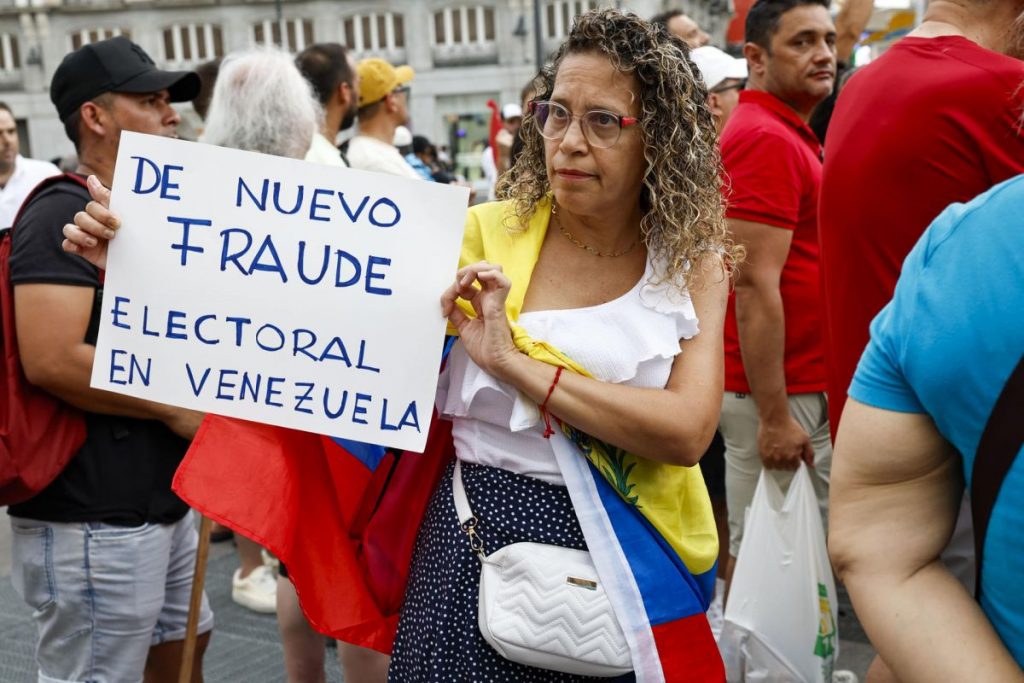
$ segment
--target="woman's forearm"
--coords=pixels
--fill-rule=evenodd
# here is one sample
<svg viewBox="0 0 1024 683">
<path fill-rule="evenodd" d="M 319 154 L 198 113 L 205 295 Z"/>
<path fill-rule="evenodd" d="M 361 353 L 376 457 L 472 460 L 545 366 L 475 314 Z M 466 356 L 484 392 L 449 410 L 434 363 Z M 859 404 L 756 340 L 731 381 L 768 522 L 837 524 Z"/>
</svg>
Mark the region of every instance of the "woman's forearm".
<svg viewBox="0 0 1024 683">
<path fill-rule="evenodd" d="M 712 383 L 688 386 L 684 393 L 675 390 L 642 388 L 613 384 L 564 370 L 547 403 L 548 412 L 586 433 L 640 456 L 679 465 L 693 465 L 699 460 L 713 436 L 721 403 L 721 387 Z M 556 367 L 520 354 L 503 368 L 500 379 L 513 385 L 539 405 L 543 403 L 554 380 Z"/>
</svg>

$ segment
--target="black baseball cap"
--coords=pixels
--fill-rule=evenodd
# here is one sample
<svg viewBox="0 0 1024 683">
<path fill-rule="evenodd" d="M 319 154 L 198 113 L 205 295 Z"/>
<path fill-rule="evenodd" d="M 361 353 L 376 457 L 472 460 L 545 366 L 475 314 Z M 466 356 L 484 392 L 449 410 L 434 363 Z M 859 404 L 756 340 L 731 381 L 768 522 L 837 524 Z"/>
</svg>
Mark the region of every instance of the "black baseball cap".
<svg viewBox="0 0 1024 683">
<path fill-rule="evenodd" d="M 200 78 L 196 73 L 189 71 L 165 71 L 158 69 L 145 50 L 125 37 L 120 36 L 85 45 L 66 55 L 51 80 L 50 96 L 62 122 L 78 110 L 82 104 L 104 93 L 151 93 L 168 89 L 172 103 L 193 100 L 200 90 Z"/>
</svg>

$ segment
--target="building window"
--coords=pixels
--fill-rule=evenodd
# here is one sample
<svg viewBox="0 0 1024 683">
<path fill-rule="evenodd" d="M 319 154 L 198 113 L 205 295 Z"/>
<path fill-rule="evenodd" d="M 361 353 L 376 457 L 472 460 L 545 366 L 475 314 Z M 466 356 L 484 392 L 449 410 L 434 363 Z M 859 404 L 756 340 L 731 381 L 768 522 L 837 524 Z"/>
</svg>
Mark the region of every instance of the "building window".
<svg viewBox="0 0 1024 683">
<path fill-rule="evenodd" d="M 21 69 L 20 58 L 18 47 L 18 39 L 15 34 L 7 33 L 2 33 L 0 36 L 0 72 L 11 72 Z"/>
<path fill-rule="evenodd" d="M 599 6 L 598 0 L 549 0 L 546 4 L 544 15 L 545 23 L 543 34 L 548 38 L 560 39 L 567 36 L 576 17 Z"/>
<path fill-rule="evenodd" d="M 222 57 L 224 53 L 224 47 L 222 30 L 220 26 L 211 24 L 189 24 L 185 25 L 173 25 L 163 30 L 164 57 L 168 63 L 186 63 L 207 61 Z"/>
<path fill-rule="evenodd" d="M 252 27 L 253 43 L 257 45 L 274 45 L 282 48 L 290 52 L 299 52 L 314 43 L 313 34 L 313 22 L 309 19 L 300 19 L 286 19 L 279 22 L 272 20 L 266 20 L 254 23 Z"/>
<path fill-rule="evenodd" d="M 129 29 L 116 28 L 102 28 L 84 29 L 73 32 L 69 35 L 70 49 L 74 51 L 85 45 L 118 36 L 124 36 L 130 39 L 131 35 Z"/>
<path fill-rule="evenodd" d="M 495 39 L 495 11 L 493 7 L 481 6 L 471 7 L 463 6 L 442 9 L 434 14 L 433 44 L 447 46 L 492 43 Z"/>
<path fill-rule="evenodd" d="M 405 45 L 404 28 L 404 19 L 402 15 L 389 12 L 350 15 L 343 20 L 343 34 L 346 47 L 357 53 L 391 51 L 404 49 Z"/>
</svg>

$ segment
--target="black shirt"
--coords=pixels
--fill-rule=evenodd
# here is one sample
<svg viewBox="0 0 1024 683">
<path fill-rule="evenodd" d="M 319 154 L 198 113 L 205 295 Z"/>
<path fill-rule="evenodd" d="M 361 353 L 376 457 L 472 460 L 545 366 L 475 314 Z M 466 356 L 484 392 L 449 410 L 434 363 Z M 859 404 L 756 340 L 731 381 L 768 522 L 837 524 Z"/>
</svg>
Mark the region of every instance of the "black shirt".
<svg viewBox="0 0 1024 683">
<path fill-rule="evenodd" d="M 836 74 L 833 91 L 821 102 L 816 106 L 811 115 L 808 125 L 814 132 L 823 146 L 825 143 L 825 139 L 838 95 L 841 88 L 842 81 L 849 68 L 844 62 L 837 62 Z"/>
<path fill-rule="evenodd" d="M 59 476 L 45 489 L 33 498 L 9 508 L 10 515 L 55 522 L 102 522 L 124 526 L 139 526 L 145 523 L 173 523 L 185 515 L 188 508 L 170 489 L 171 479 L 188 446 L 188 442 L 174 434 L 162 422 L 86 412 L 85 416 L 87 429 L 86 441 Z M 26 208 L 13 233 L 10 265 L 12 285 L 53 284 L 89 287 L 97 291 L 85 341 L 95 345 L 102 297 L 99 270 L 77 255 L 68 254 L 61 249 L 63 224 L 72 222 L 76 212 L 83 209 L 90 199 L 87 190 L 71 182 L 62 182 L 42 191 Z"/>
</svg>

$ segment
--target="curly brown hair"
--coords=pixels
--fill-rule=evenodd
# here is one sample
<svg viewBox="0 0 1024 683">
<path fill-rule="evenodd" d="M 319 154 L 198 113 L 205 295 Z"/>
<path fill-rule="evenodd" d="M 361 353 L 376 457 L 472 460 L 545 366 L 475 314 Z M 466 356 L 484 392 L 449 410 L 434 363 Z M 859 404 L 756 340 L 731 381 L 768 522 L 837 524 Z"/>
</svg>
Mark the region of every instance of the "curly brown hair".
<svg viewBox="0 0 1024 683">
<path fill-rule="evenodd" d="M 708 254 L 720 255 L 730 271 L 742 257 L 742 249 L 732 243 L 725 223 L 716 129 L 711 112 L 706 106 L 707 90 L 685 43 L 661 26 L 649 23 L 633 14 L 611 9 L 593 10 L 578 17 L 568 36 L 551 61 L 536 78 L 537 94 L 534 101 L 544 101 L 551 97 L 558 68 L 567 54 L 596 53 L 606 56 L 617 70 L 634 75 L 640 90 L 640 120 L 646 166 L 640 200 L 642 211 L 641 234 L 650 255 L 668 265 L 662 278 L 692 286 L 701 268 L 690 268 Z M 535 126 L 532 112 L 526 111 L 520 132 L 524 146 L 513 167 L 499 180 L 498 198 L 512 200 L 519 225 L 509 229 L 524 229 L 538 202 L 551 191 L 546 169 L 544 140 Z"/>
</svg>

